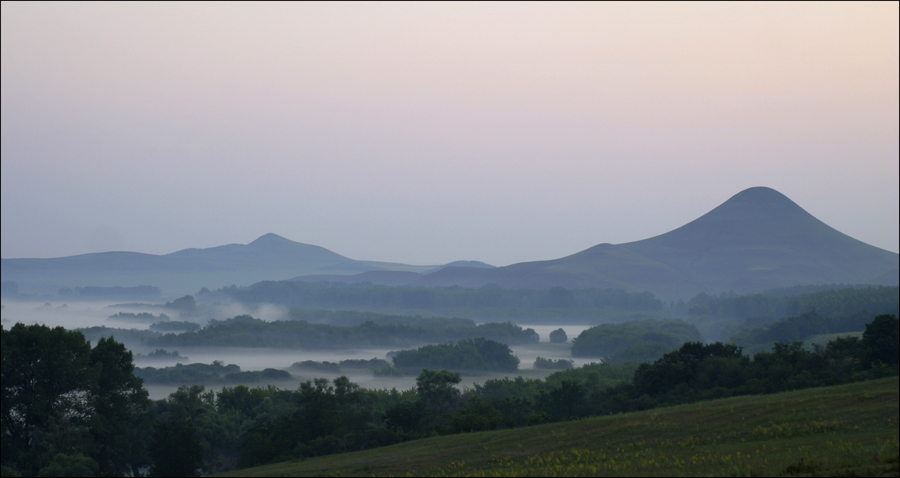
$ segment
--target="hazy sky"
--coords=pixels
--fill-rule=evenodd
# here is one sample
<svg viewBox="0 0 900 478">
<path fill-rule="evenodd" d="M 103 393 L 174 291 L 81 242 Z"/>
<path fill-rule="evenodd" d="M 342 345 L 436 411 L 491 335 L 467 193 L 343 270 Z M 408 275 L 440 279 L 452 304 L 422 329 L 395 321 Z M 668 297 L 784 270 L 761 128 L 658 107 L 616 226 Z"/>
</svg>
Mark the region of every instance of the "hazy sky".
<svg viewBox="0 0 900 478">
<path fill-rule="evenodd" d="M 499 265 L 564 256 L 603 242 L 622 243 L 661 234 L 698 217 L 748 186 L 769 186 L 780 191 L 827 224 L 864 242 L 898 252 L 900 199 L 898 3 L 457 4 L 3 3 L 2 21 L 2 257 L 51 257 L 117 249 L 154 253 L 251 241 L 267 231 L 355 258 L 431 265 L 465 258 Z"/>
</svg>

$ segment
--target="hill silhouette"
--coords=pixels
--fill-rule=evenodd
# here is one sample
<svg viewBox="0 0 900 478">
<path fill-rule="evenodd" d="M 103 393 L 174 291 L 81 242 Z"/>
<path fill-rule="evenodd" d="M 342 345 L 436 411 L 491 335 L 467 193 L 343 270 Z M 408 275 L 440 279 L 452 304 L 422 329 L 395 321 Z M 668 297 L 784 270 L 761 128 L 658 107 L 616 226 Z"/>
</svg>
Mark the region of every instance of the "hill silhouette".
<svg viewBox="0 0 900 478">
<path fill-rule="evenodd" d="M 16 281 L 20 290 L 53 294 L 61 287 L 94 286 L 128 286 L 149 285 L 160 286 L 167 295 L 194 293 L 201 287 L 222 287 L 234 284 L 245 285 L 264 280 L 284 280 L 302 274 L 354 274 L 385 269 L 348 258 L 319 246 L 300 243 L 269 233 L 246 245 L 232 244 L 203 249 L 193 248 L 162 255 L 127 252 L 96 253 L 49 259 L 2 259 L 3 281 Z"/>
<path fill-rule="evenodd" d="M 555 260 L 520 263 L 489 270 L 448 267 L 417 280 L 412 284 L 427 286 L 457 285 L 475 287 L 491 283 L 513 288 L 583 287 L 620 288 L 631 291 L 648 290 L 664 298 L 687 297 L 700 292 L 716 292 L 732 290 L 742 293 L 759 292 L 765 289 L 803 284 L 840 283 L 898 285 L 898 255 L 861 242 L 834 229 L 814 217 L 784 195 L 770 188 L 756 187 L 742 191 L 705 215 L 673 231 L 644 240 L 617 245 L 601 244 L 575 254 Z"/>
<path fill-rule="evenodd" d="M 644 240 L 615 245 L 603 243 L 569 256 L 553 260 L 520 263 L 498 268 L 476 261 L 457 261 L 441 266 L 413 266 L 402 264 L 353 260 L 318 246 L 294 242 L 274 234 L 266 234 L 246 245 L 232 244 L 204 249 L 188 249 L 164 255 L 118 252 L 97 253 L 51 259 L 2 259 L 2 281 L 16 281 L 20 291 L 53 294 L 62 287 L 151 285 L 161 287 L 167 296 L 195 292 L 200 288 L 250 284 L 264 280 L 323 280 L 348 283 L 367 282 L 386 285 L 479 287 L 490 283 L 510 288 L 543 289 L 558 286 L 573 288 L 614 288 L 629 291 L 649 291 L 666 299 L 733 290 L 738 293 L 750 293 L 778 287 L 832 283 L 898 285 L 900 270 L 898 255 L 866 244 L 825 225 L 781 193 L 764 186 L 742 191 L 708 213 L 675 230 Z"/>
</svg>

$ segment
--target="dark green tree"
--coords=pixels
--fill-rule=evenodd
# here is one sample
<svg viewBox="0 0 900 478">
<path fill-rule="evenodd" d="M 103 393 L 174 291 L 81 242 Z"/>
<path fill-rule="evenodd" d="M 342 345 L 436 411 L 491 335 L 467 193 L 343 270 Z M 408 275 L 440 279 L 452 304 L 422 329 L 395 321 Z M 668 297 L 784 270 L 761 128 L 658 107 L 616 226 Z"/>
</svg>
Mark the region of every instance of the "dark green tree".
<svg viewBox="0 0 900 478">
<path fill-rule="evenodd" d="M 338 410 L 338 399 L 335 395 L 335 389 L 330 385 L 328 379 L 318 378 L 311 382 L 307 381 L 301 384 L 298 402 L 300 408 L 295 419 L 297 424 L 302 426 L 302 437 L 304 441 L 335 434 L 339 428 L 343 426 L 342 417 Z"/>
<path fill-rule="evenodd" d="M 542 392 L 539 396 L 537 402 L 537 409 L 548 414 L 554 420 L 565 420 L 574 418 L 583 415 L 585 411 L 587 395 L 584 386 L 572 380 L 563 380 L 558 387 L 553 389 L 548 393 Z"/>
<path fill-rule="evenodd" d="M 99 473 L 99 466 L 96 461 L 81 454 L 71 455 L 57 454 L 49 465 L 38 471 L 37 476 L 42 477 L 76 477 L 93 476 Z"/>
<path fill-rule="evenodd" d="M 97 469 L 91 472 L 104 476 L 120 476 L 134 473 L 147 462 L 144 443 L 150 427 L 148 412 L 150 402 L 139 378 L 135 377 L 131 353 L 113 339 L 101 339 L 93 350 L 80 332 L 68 331 L 61 327 L 51 329 L 45 326 L 16 324 L 10 331 L 2 330 L 2 464 L 27 474 L 66 472 L 71 468 L 84 469 L 85 463 L 96 465 Z"/>
<path fill-rule="evenodd" d="M 191 420 L 174 420 L 165 422 L 158 422 L 155 428 L 149 451 L 153 464 L 150 470 L 150 475 L 160 477 L 199 476 L 203 461 L 203 449 L 197 437 L 196 429 Z"/>
<path fill-rule="evenodd" d="M 104 476 L 121 476 L 128 472 L 135 474 L 141 466 L 147 464 L 147 453 L 145 447 L 145 434 L 150 429 L 151 419 L 149 412 L 150 402 L 147 391 L 142 387 L 142 380 L 133 374 L 134 369 L 132 353 L 126 349 L 124 345 L 112 339 L 101 338 L 97 345 L 91 352 L 90 365 L 98 370 L 98 377 L 90 397 L 90 403 L 94 412 L 90 422 L 90 427 L 97 449 L 92 455 L 100 466 L 100 473 Z"/>
<path fill-rule="evenodd" d="M 455 386 L 461 382 L 461 377 L 459 373 L 449 372 L 447 370 L 437 371 L 425 369 L 421 373 L 416 380 L 416 394 L 423 405 L 434 412 L 437 418 L 447 413 L 458 403 L 460 396 L 460 392 Z"/>
<path fill-rule="evenodd" d="M 555 330 L 550 333 L 549 338 L 551 343 L 565 343 L 569 340 L 565 331 L 561 328 Z"/>
<path fill-rule="evenodd" d="M 76 454 L 76 450 L 59 450 L 52 443 L 68 442 L 59 435 L 74 433 L 93 414 L 90 405 L 90 392 L 100 369 L 90 364 L 91 351 L 90 346 L 81 333 L 68 331 L 61 327 L 51 329 L 43 325 L 26 326 L 18 322 L 9 332 L 0 327 L 0 353 L 2 357 L 2 370 L 0 376 L 2 391 L 2 464 L 32 476 L 49 464 L 57 453 Z"/>
<path fill-rule="evenodd" d="M 900 322 L 895 315 L 883 314 L 875 317 L 873 321 L 866 325 L 862 340 L 867 367 L 878 361 L 890 366 L 897 367 L 900 354 Z"/>
</svg>

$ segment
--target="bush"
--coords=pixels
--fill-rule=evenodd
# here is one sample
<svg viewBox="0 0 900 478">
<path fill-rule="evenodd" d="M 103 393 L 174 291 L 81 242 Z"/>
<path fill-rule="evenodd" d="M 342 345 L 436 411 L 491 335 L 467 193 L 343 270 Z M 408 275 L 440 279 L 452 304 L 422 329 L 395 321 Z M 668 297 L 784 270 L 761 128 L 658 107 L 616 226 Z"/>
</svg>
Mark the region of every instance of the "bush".
<svg viewBox="0 0 900 478">
<path fill-rule="evenodd" d="M 518 369 L 519 360 L 507 345 L 482 338 L 464 339 L 454 344 L 427 345 L 413 350 L 405 350 L 397 353 L 393 358 L 394 366 L 406 372 L 418 373 L 421 369 L 445 369 L 466 372 L 514 372 Z"/>
<path fill-rule="evenodd" d="M 537 357 L 534 363 L 534 368 L 537 369 L 563 370 L 573 368 L 574 364 L 572 360 L 562 359 L 555 360 L 551 359 L 546 359 L 542 357 Z"/>
<path fill-rule="evenodd" d="M 630 346 L 648 343 L 659 343 L 667 345 L 671 348 L 677 347 L 686 342 L 703 340 L 700 333 L 694 326 L 677 319 L 669 319 L 663 320 L 648 319 L 627 322 L 620 324 L 604 324 L 593 327 L 586 330 L 573 340 L 572 351 L 572 357 L 604 357 L 611 356 L 617 352 Z"/>
<path fill-rule="evenodd" d="M 568 340 L 567 334 L 565 332 L 562 328 L 558 328 L 560 329 L 555 330 L 550 333 L 549 338 L 551 343 L 566 343 Z"/>
</svg>

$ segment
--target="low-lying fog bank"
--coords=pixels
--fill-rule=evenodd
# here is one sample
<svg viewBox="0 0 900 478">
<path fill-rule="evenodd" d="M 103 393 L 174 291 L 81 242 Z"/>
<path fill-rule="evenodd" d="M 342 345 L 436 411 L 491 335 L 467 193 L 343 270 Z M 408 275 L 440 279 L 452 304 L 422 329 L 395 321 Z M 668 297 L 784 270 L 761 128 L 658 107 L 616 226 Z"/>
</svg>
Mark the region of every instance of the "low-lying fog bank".
<svg viewBox="0 0 900 478">
<path fill-rule="evenodd" d="M 416 387 L 416 376 L 392 377 L 375 377 L 370 373 L 346 373 L 341 375 L 347 376 L 352 382 L 369 389 L 387 389 L 408 390 Z M 502 374 L 494 373 L 477 376 L 463 376 L 458 388 L 462 389 L 473 388 L 475 384 L 481 384 L 490 379 L 514 378 L 518 376 L 533 379 L 542 379 L 555 371 L 549 370 L 538 370 L 531 369 L 512 374 Z M 318 373 L 314 374 L 295 374 L 292 370 L 293 379 L 289 381 L 282 381 L 270 384 L 282 389 L 297 389 L 302 382 L 311 381 L 316 378 L 325 378 L 332 380 L 340 375 Z M 174 385 L 165 385 L 145 384 L 144 388 L 148 390 L 150 398 L 154 400 L 164 399 L 179 388 Z M 220 391 L 224 387 L 232 387 L 232 385 L 214 385 L 204 387 L 208 390 Z M 247 387 L 264 386 L 268 384 L 254 384 Z"/>
<path fill-rule="evenodd" d="M 159 368 L 173 366 L 177 363 L 210 363 L 214 361 L 238 365 L 242 371 L 259 371 L 269 368 L 286 370 L 293 376 L 293 380 L 271 384 L 283 388 L 296 388 L 302 382 L 319 377 L 332 379 L 345 374 L 354 382 L 368 388 L 405 390 L 415 386 L 415 377 L 375 377 L 370 371 L 354 370 L 339 374 L 304 371 L 290 368 L 293 363 L 308 361 L 337 363 L 350 359 L 387 359 L 387 354 L 398 349 L 354 349 L 308 350 L 261 348 L 189 347 L 166 347 L 167 352 L 179 352 L 181 358 L 162 358 L 149 356 L 157 348 L 125 341 L 135 355 L 134 366 Z M 277 306 L 262 306 L 251 309 L 235 304 L 202 305 L 201 313 L 185 314 L 163 308 L 161 304 L 125 304 L 109 302 L 36 302 L 4 301 L 2 313 L 3 327 L 8 329 L 18 322 L 28 325 L 41 324 L 51 327 L 61 326 L 70 329 L 98 327 L 147 330 L 153 321 L 110 317 L 120 313 L 161 315 L 165 314 L 173 320 L 192 322 L 204 327 L 210 319 L 223 320 L 243 313 L 268 321 L 288 319 L 288 310 Z M 489 374 L 477 376 L 464 376 L 460 387 L 471 387 L 488 379 L 520 375 L 532 378 L 541 378 L 551 374 L 553 370 L 537 370 L 533 368 L 536 357 L 573 360 L 576 368 L 593 360 L 573 359 L 570 352 L 572 339 L 589 327 L 584 325 L 530 325 L 540 336 L 540 343 L 512 346 L 513 353 L 520 359 L 519 372 L 511 374 Z M 153 399 L 166 398 L 178 386 L 145 384 Z M 566 332 L 569 342 L 560 344 L 549 343 L 549 333 L 560 328 Z M 214 389 L 222 388 L 217 384 Z"/>
<path fill-rule="evenodd" d="M 200 304 L 196 313 L 187 314 L 163 307 L 164 303 L 128 303 L 104 301 L 88 302 L 82 301 L 66 302 L 62 301 L 46 302 L 36 302 L 4 300 L 2 314 L 4 327 L 10 327 L 17 322 L 27 324 L 42 324 L 52 327 L 60 326 L 70 329 L 96 327 L 148 330 L 153 321 L 143 320 L 130 320 L 126 318 L 110 318 L 120 313 L 135 314 L 167 315 L 171 321 L 188 321 L 204 327 L 210 319 L 223 320 L 242 315 L 247 315 L 267 321 L 290 320 L 289 310 L 282 306 L 266 304 L 250 307 L 235 303 Z M 549 336 L 552 331 L 562 328 L 570 341 L 591 326 L 582 324 L 570 325 L 571 324 L 534 325 L 528 324 L 521 327 L 534 329 L 540 337 L 540 342 L 549 342 Z"/>
<path fill-rule="evenodd" d="M 4 327 L 8 328 L 18 322 L 28 325 L 35 324 L 43 324 L 52 327 L 60 326 L 70 329 L 84 328 L 101 326 L 115 328 L 147 330 L 153 322 L 144 320 L 130 320 L 126 318 L 110 318 L 120 313 L 135 314 L 167 315 L 171 320 L 186 321 L 205 326 L 210 319 L 222 320 L 246 313 L 265 321 L 284 320 L 288 317 L 287 311 L 284 307 L 267 305 L 250 308 L 237 304 L 204 304 L 194 313 L 184 313 L 164 307 L 164 303 L 127 303 L 104 301 L 88 302 L 84 301 L 62 302 L 35 302 L 4 300 L 2 304 L 2 315 Z"/>
<path fill-rule="evenodd" d="M 189 359 L 164 361 L 140 357 L 135 357 L 135 365 L 139 367 L 162 367 L 173 366 L 177 363 L 210 363 L 214 361 L 238 365 L 242 371 L 259 371 L 269 368 L 286 370 L 294 377 L 291 381 L 271 383 L 280 388 L 297 388 L 301 382 L 320 377 L 332 379 L 345 374 L 355 383 L 367 388 L 405 390 L 415 386 L 415 376 L 393 377 L 374 376 L 371 371 L 355 370 L 346 370 L 341 373 L 313 372 L 298 370 L 290 365 L 299 362 L 308 361 L 338 363 L 348 359 L 386 359 L 390 349 L 330 350 L 293 350 L 203 347 L 185 347 L 176 351 Z M 513 353 L 520 359 L 519 371 L 515 373 L 488 373 L 476 376 L 464 376 L 460 387 L 469 387 L 492 378 L 523 376 L 530 378 L 542 378 L 554 372 L 553 370 L 533 369 L 534 362 L 537 357 L 573 360 L 575 368 L 599 360 L 574 358 L 570 356 L 571 344 L 560 344 L 540 343 L 526 345 L 512 346 Z M 147 384 L 147 388 L 154 399 L 164 398 L 177 389 L 175 385 L 159 385 Z"/>
</svg>

